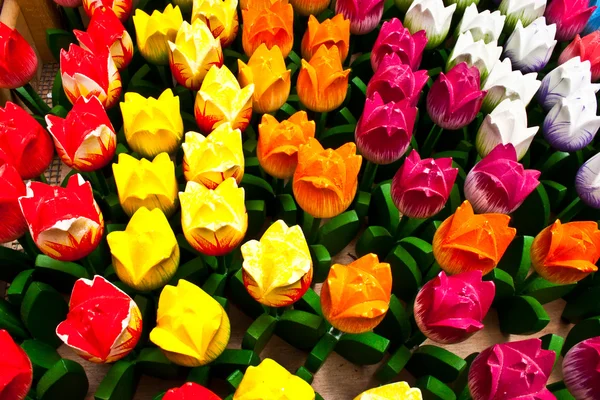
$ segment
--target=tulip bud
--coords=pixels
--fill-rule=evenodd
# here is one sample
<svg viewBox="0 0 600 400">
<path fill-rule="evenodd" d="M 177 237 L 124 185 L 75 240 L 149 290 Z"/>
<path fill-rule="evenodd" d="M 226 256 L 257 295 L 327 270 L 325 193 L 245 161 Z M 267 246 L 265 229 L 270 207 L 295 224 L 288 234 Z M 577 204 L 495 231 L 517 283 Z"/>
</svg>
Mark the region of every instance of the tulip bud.
<svg viewBox="0 0 600 400">
<path fill-rule="evenodd" d="M 578 34 L 573 41 L 561 54 L 558 61 L 560 65 L 575 57 L 579 57 L 581 61 L 589 61 L 591 65 L 591 78 L 594 83 L 600 80 L 600 31 L 596 31 L 582 38 Z"/>
<path fill-rule="evenodd" d="M 555 398 L 546 387 L 547 382 L 551 374 L 556 357 L 555 351 L 541 349 L 542 343 L 540 339 L 529 339 L 520 341 L 498 344 L 488 348 L 479 354 L 470 366 L 468 378 L 468 384 L 473 400 L 486 400 L 493 399 L 504 400 L 520 398 L 529 399 L 549 400 Z"/>
<path fill-rule="evenodd" d="M 101 241 L 104 229 L 103 215 L 94 199 L 91 185 L 78 174 L 70 177 L 66 188 L 52 186 L 39 182 L 31 181 L 27 183 L 25 196 L 19 197 L 19 204 L 28 226 L 31 235 L 38 248 L 48 256 L 61 261 L 74 261 L 85 257 L 91 253 Z"/>
<path fill-rule="evenodd" d="M 498 62 L 502 51 L 502 47 L 497 45 L 497 41 L 492 41 L 487 44 L 482 40 L 474 41 L 473 36 L 469 30 L 459 36 L 455 46 L 448 59 L 446 67 L 447 71 L 462 62 L 466 62 L 469 67 L 476 66 L 480 73 L 481 79 L 485 79 L 494 65 Z"/>
<path fill-rule="evenodd" d="M 23 180 L 33 179 L 39 177 L 48 167 L 52 161 L 54 153 L 53 145 L 51 137 L 33 117 L 26 111 L 12 102 L 7 102 L 4 109 L 0 108 L 0 157 L 15 167 Z"/>
<path fill-rule="evenodd" d="M 133 6 L 133 0 L 83 0 L 83 7 L 85 12 L 90 19 L 95 15 L 96 11 L 106 9 L 104 8 L 111 9 L 121 22 L 125 22 L 129 17 L 131 13 Z"/>
<path fill-rule="evenodd" d="M 270 175 L 280 179 L 287 179 L 292 177 L 298 163 L 298 150 L 300 145 L 307 144 L 310 137 L 315 137 L 315 122 L 308 120 L 307 115 L 305 111 L 299 111 L 286 120 L 279 122 L 272 116 L 268 114 L 264 114 L 258 128 L 259 130 L 257 149 L 257 157 L 262 168 Z"/>
<path fill-rule="evenodd" d="M 296 14 L 303 16 L 308 16 L 317 15 L 321 13 L 328 8 L 330 4 L 330 0 L 290 0 L 290 4 L 291 3 Z"/>
<path fill-rule="evenodd" d="M 178 150 L 183 136 L 183 123 L 180 111 L 180 102 L 178 96 L 174 96 L 171 89 L 167 89 L 156 99 L 152 97 L 145 98 L 138 93 L 130 92 L 125 94 L 125 101 L 119 104 L 123 117 L 123 127 L 126 140 L 130 148 L 144 157 L 152 158 L 163 152 L 173 154 Z"/>
<path fill-rule="evenodd" d="M 517 161 L 521 160 L 527 152 L 539 128 L 538 126 L 527 128 L 527 114 L 525 104 L 520 100 L 514 100 L 506 99 L 499 104 L 491 113 L 486 116 L 478 131 L 475 144 L 478 152 L 481 157 L 485 157 L 499 145 L 503 145 L 512 144 L 515 148 Z"/>
<path fill-rule="evenodd" d="M 530 73 L 525 75 L 519 70 L 512 71 L 511 59 L 507 58 L 495 64 L 487 78 L 483 84 L 482 90 L 488 91 L 481 108 L 491 113 L 503 100 L 520 100 L 527 106 L 542 84 L 537 79 L 537 73 Z"/>
<path fill-rule="evenodd" d="M 405 382 L 396 382 L 371 389 L 363 392 L 353 400 L 391 400 L 395 399 L 404 400 L 423 400 L 421 392 L 419 388 L 412 388 Z"/>
<path fill-rule="evenodd" d="M 517 21 L 521 21 L 523 27 L 526 27 L 539 17 L 543 16 L 546 8 L 547 0 L 502 0 L 499 6 L 500 12 L 507 17 L 505 22 L 505 26 L 508 32 L 512 32 L 517 25 Z"/>
<path fill-rule="evenodd" d="M 566 41 L 571 40 L 582 31 L 594 11 L 598 7 L 594 6 L 589 6 L 589 0 L 553 0 L 547 7 L 545 14 L 549 23 L 555 23 L 557 27 L 557 33 L 556 38 L 560 41 Z"/>
<path fill-rule="evenodd" d="M 452 158 L 430 158 L 421 160 L 420 155 L 413 149 L 392 180 L 391 191 L 392 200 L 403 216 L 421 219 L 432 217 L 443 209 L 449 197 L 458 173 L 458 168 L 452 168 Z"/>
<path fill-rule="evenodd" d="M 465 63 L 461 63 L 454 67 L 446 74 L 440 72 L 440 77 L 435 81 L 430 90 L 427 99 L 427 111 L 434 123 L 445 129 L 457 130 L 466 126 L 472 122 L 475 118 L 480 109 L 487 92 L 480 90 L 480 75 L 479 70 L 475 67 L 470 67 Z"/>
<path fill-rule="evenodd" d="M 323 22 L 319 22 L 313 15 L 310 15 L 308 21 L 308 27 L 303 37 L 301 44 L 302 58 L 310 60 L 312 57 L 323 44 L 329 49 L 334 46 L 339 49 L 341 61 L 345 61 L 349 51 L 350 29 L 350 21 L 341 14 L 336 14 L 333 18 L 324 20 Z"/>
<path fill-rule="evenodd" d="M 73 32 L 82 48 L 95 54 L 103 52 L 107 46 L 118 70 L 123 70 L 128 66 L 133 56 L 133 43 L 129 34 L 115 14 L 110 8 L 103 8 L 96 11 L 89 24 L 86 32 L 75 30 Z"/>
<path fill-rule="evenodd" d="M 0 330 L 0 347 L 2 350 L 2 358 L 0 361 L 0 398 L 8 400 L 25 400 L 31 388 L 33 377 L 33 370 L 31 361 L 25 351 L 18 345 L 14 341 L 6 330 Z"/>
<path fill-rule="evenodd" d="M 189 181 L 186 186 L 185 192 L 180 192 L 179 196 L 182 210 L 182 228 L 188 243 L 198 251 L 208 256 L 221 256 L 227 254 L 237 247 L 245 236 L 248 225 L 248 217 L 244 201 L 245 194 L 243 188 L 238 188 L 235 179 L 229 177 L 214 190 L 209 189 L 204 186 L 193 181 Z"/>
<path fill-rule="evenodd" d="M 393 18 L 389 21 L 384 22 L 371 52 L 371 64 L 374 72 L 378 70 L 379 65 L 386 55 L 394 53 L 399 57 L 401 63 L 407 65 L 413 70 L 417 70 L 421 62 L 423 53 L 427 43 L 427 36 L 424 30 L 411 34 L 409 30 L 403 26 L 400 20 L 396 18 Z"/>
<path fill-rule="evenodd" d="M 219 39 L 222 47 L 226 47 L 232 44 L 236 37 L 239 29 L 238 15 L 237 10 L 238 0 L 193 0 L 192 23 L 198 19 L 202 20 L 210 29 L 214 37 Z"/>
<path fill-rule="evenodd" d="M 433 49 L 439 46 L 446 38 L 449 32 L 452 18 L 457 6 L 454 3 L 445 8 L 442 0 L 414 0 L 407 11 L 404 22 L 409 31 L 414 34 L 420 31 L 424 30 L 427 37 L 427 42 L 426 49 Z"/>
<path fill-rule="evenodd" d="M 293 24 L 293 6 L 286 0 L 275 0 L 272 2 L 268 0 L 248 0 L 248 9 L 242 8 L 243 25 L 242 40 L 243 48 L 246 55 L 250 57 L 261 44 L 265 44 L 270 49 L 277 44 L 280 49 L 285 59 L 292 49 L 294 39 Z"/>
<path fill-rule="evenodd" d="M 179 7 L 168 4 L 162 13 L 155 9 L 150 16 L 141 9 L 136 9 L 133 19 L 137 40 L 137 47 L 144 58 L 151 63 L 161 65 L 168 65 L 170 51 L 168 41 L 174 42 L 178 31 L 183 23 L 183 18 Z"/>
<path fill-rule="evenodd" d="M 56 327 L 56 335 L 69 347 L 85 360 L 96 363 L 112 363 L 128 355 L 136 347 L 142 332 L 142 315 L 136 303 L 123 291 L 101 276 L 97 275 L 91 280 L 82 278 L 76 281 L 72 290 L 67 318 Z"/>
<path fill-rule="evenodd" d="M 600 153 L 597 154 L 585 162 L 578 171 L 575 180 L 575 187 L 580 198 L 587 206 L 594 208 L 600 208 L 600 182 L 597 178 L 600 174 Z"/>
<path fill-rule="evenodd" d="M 373 96 L 367 99 L 363 112 L 356 126 L 355 137 L 356 146 L 363 157 L 376 164 L 389 164 L 401 159 L 410 144 L 418 109 L 407 100 L 385 103 L 377 91 Z"/>
<path fill-rule="evenodd" d="M 399 102 L 403 100 L 407 100 L 411 106 L 417 106 L 422 89 L 429 79 L 428 72 L 424 70 L 416 71 L 411 70 L 410 65 L 402 64 L 401 60 L 396 53 L 390 53 L 384 57 L 367 86 L 366 97 L 371 98 L 375 93 L 379 94 L 385 103 L 392 102 Z"/>
<path fill-rule="evenodd" d="M 441 271 L 438 276 L 426 283 L 419 292 L 414 303 L 414 315 L 418 328 L 430 339 L 441 344 L 451 344 L 463 342 L 476 333 L 484 328 L 483 322 L 492 304 L 495 294 L 495 283 L 490 281 L 482 281 L 481 271 L 476 270 L 451 276 L 447 276 L 445 272 Z"/>
<path fill-rule="evenodd" d="M 172 230 L 166 217 L 160 209 L 149 210 L 141 206 L 133 215 L 124 231 L 113 231 L 107 235 L 107 241 L 111 252 L 114 269 L 120 280 L 130 287 L 140 291 L 150 291 L 160 288 L 175 275 L 180 261 L 180 252 L 176 237 Z"/>
<path fill-rule="evenodd" d="M 113 159 L 116 148 L 117 137 L 111 122 L 103 106 L 95 95 L 90 98 L 80 97 L 75 103 L 72 109 L 64 119 L 50 114 L 46 115 L 46 121 L 48 129 L 53 138 L 57 152 L 63 163 L 69 167 L 84 172 L 94 171 L 104 167 Z"/>
<path fill-rule="evenodd" d="M 538 101 L 546 111 L 551 110 L 562 98 L 566 98 L 582 91 L 586 91 L 590 88 L 595 94 L 600 88 L 600 84 L 591 84 L 591 73 L 589 61 L 581 61 L 579 56 L 567 61 L 553 70 L 545 76 L 537 95 Z"/>
<path fill-rule="evenodd" d="M 600 117 L 596 115 L 597 107 L 597 102 L 594 90 L 590 86 L 569 97 L 560 99 L 558 104 L 553 107 L 547 115 L 543 124 L 543 129 L 544 137 L 550 144 L 555 149 L 568 152 L 581 150 L 591 143 L 600 128 Z"/>
<path fill-rule="evenodd" d="M 590 0 L 589 3 L 590 6 L 595 6 L 596 8 L 590 17 L 582 33 L 585 35 L 592 33 L 600 28 L 600 0 Z"/>
<path fill-rule="evenodd" d="M 0 88 L 14 89 L 25 85 L 31 81 L 37 73 L 38 65 L 37 55 L 31 46 L 16 29 L 12 29 L 0 21 Z"/>
<path fill-rule="evenodd" d="M 244 174 L 244 159 L 241 132 L 237 129 L 233 130 L 228 122 L 216 128 L 213 132 L 206 137 L 199 133 L 193 132 L 187 132 L 185 142 L 182 146 L 184 152 L 183 169 L 186 181 L 194 181 L 203 185 L 210 189 L 215 189 L 225 180 L 231 177 L 240 183 Z"/>
<path fill-rule="evenodd" d="M 150 340 L 160 348 L 168 359 L 173 363 L 187 367 L 203 366 L 215 360 L 225 349 L 230 339 L 230 322 L 226 312 L 220 304 L 203 290 L 197 286 L 183 279 L 178 281 L 177 286 L 166 285 L 160 295 L 157 314 L 157 324 L 150 334 Z"/>
<path fill-rule="evenodd" d="M 358 175 L 363 157 L 356 155 L 356 147 L 354 143 L 347 143 L 335 150 L 329 149 L 325 150 L 317 140 L 311 137 L 306 144 L 300 146 L 298 153 L 298 164 L 293 177 L 293 192 L 298 205 L 306 212 L 316 218 L 331 218 L 340 214 L 350 206 L 356 194 L 358 183 Z"/>
<path fill-rule="evenodd" d="M 531 262 L 533 267 L 538 274 L 550 282 L 558 284 L 570 284 L 575 283 L 583 279 L 593 272 L 598 270 L 596 264 L 600 257 L 600 231 L 596 222 L 586 221 L 571 222 L 563 224 L 557 219 L 552 225 L 547 227 L 536 236 L 531 246 Z"/>
<path fill-rule="evenodd" d="M 517 21 L 516 27 L 511 35 L 507 40 L 505 45 L 504 56 L 510 59 L 514 67 L 524 73 L 533 72 L 538 72 L 545 68 L 549 61 L 557 43 L 555 39 L 556 29 L 556 24 L 547 25 L 544 17 L 540 17 L 524 28 L 521 21 Z"/>
<path fill-rule="evenodd" d="M 247 242 L 241 246 L 243 260 L 243 281 L 247 291 L 257 302 L 270 307 L 286 307 L 296 302 L 305 294 L 311 283 L 313 274 L 312 261 L 308 246 L 302 230 L 298 225 L 289 228 L 283 220 L 276 220 L 265 232 L 259 241 L 253 240 Z"/>
<path fill-rule="evenodd" d="M 600 391 L 600 372 L 597 367 L 600 362 L 600 337 L 595 337 L 582 341 L 575 345 L 568 351 L 563 360 L 562 369 L 565 385 L 574 398 L 579 399 L 593 399 Z"/>
<path fill-rule="evenodd" d="M 226 123 L 230 123 L 233 129 L 238 129 L 243 132 L 248 125 L 252 116 L 252 98 L 255 86 L 252 84 L 242 88 L 227 66 L 223 65 L 222 67 L 213 66 L 207 74 L 196 96 L 194 108 L 196 121 L 199 127 L 201 132 L 207 135 L 220 125 Z"/>
<path fill-rule="evenodd" d="M 332 326 L 345 333 L 358 334 L 370 331 L 376 327 L 383 319 L 389 307 L 392 285 L 392 277 L 390 265 L 386 263 L 380 263 L 377 255 L 372 253 L 359 258 L 348 265 L 336 264 L 332 265 L 327 278 L 322 287 L 321 296 L 321 304 L 323 315 Z"/>
<path fill-rule="evenodd" d="M 432 245 L 435 258 L 442 269 L 448 274 L 457 274 L 470 271 L 479 270 L 484 276 L 495 268 L 516 234 L 516 229 L 508 227 L 511 218 L 507 215 L 490 213 L 475 215 L 471 205 L 468 200 L 456 209 L 455 213 L 442 223 L 435 233 Z"/>
<path fill-rule="evenodd" d="M 165 215 L 170 216 L 174 213 L 177 207 L 177 197 L 178 189 L 175 174 L 175 166 L 166 153 L 162 153 L 155 157 L 152 162 L 145 159 L 138 160 L 125 153 L 120 153 L 118 159 L 118 163 L 113 163 L 112 167 L 120 203 L 127 216 L 133 216 L 142 206 L 151 210 L 159 208 Z"/>
<path fill-rule="evenodd" d="M 0 157 L 0 243 L 7 243 L 19 239 L 27 230 L 27 225 L 25 220 L 19 207 L 18 198 L 26 195 L 26 190 L 25 185 L 17 171 L 13 166 Z"/>
<path fill-rule="evenodd" d="M 191 400 L 195 399 L 202 400 L 220 400 L 222 399 L 208 389 L 196 383 L 192 382 L 187 382 L 182 386 L 178 388 L 174 388 L 167 391 L 161 400 Z"/>
<path fill-rule="evenodd" d="M 112 108 L 119 100 L 122 90 L 122 84 L 120 75 L 110 53 L 108 47 L 97 53 L 92 53 L 74 44 L 70 44 L 68 52 L 64 49 L 61 50 L 60 57 L 60 69 L 62 80 L 63 89 L 67 97 L 73 105 L 79 97 L 90 98 L 95 95 L 106 109 Z"/>
<path fill-rule="evenodd" d="M 292 374 L 272 359 L 266 358 L 257 366 L 252 366 L 248 367 L 244 376 L 233 397 L 233 400 L 259 400 L 268 395 L 268 400 L 315 400 L 315 393 L 311 386 L 305 381 L 299 377 Z"/>
<path fill-rule="evenodd" d="M 191 26 L 187 21 L 183 22 L 175 38 L 175 42 L 168 41 L 169 49 L 169 62 L 171 70 L 176 81 L 181 85 L 191 90 L 198 90 L 209 69 L 214 65 L 218 67 L 223 66 L 223 55 L 219 39 L 215 38 L 205 23 L 200 19 L 196 19 Z"/>
<path fill-rule="evenodd" d="M 308 109 L 318 112 L 327 112 L 332 111 L 340 106 L 345 100 L 348 88 L 348 81 L 351 69 L 343 70 L 341 59 L 337 47 L 332 47 L 329 49 L 323 44 L 311 58 L 310 61 L 302 60 L 302 66 L 298 76 L 297 85 L 297 90 L 299 99 Z"/>
<path fill-rule="evenodd" d="M 383 15 L 384 4 L 385 0 L 335 0 L 335 10 L 337 14 L 342 14 L 346 18 L 350 20 L 350 32 L 355 35 L 361 35 L 366 34 L 374 30 L 380 22 Z"/>
<path fill-rule="evenodd" d="M 472 3 L 465 9 L 464 14 L 455 34 L 459 35 L 470 32 L 475 42 L 482 40 L 487 44 L 499 39 L 504 26 L 505 18 L 499 11 L 490 12 L 490 10 L 485 10 L 480 13 L 479 14 L 476 3 Z"/>
</svg>

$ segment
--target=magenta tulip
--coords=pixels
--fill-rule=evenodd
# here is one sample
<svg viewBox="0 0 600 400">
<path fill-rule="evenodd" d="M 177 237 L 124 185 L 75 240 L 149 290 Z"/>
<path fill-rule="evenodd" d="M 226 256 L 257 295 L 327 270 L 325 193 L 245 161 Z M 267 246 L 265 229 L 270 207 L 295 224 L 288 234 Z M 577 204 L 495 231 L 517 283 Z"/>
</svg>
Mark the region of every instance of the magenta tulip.
<svg viewBox="0 0 600 400">
<path fill-rule="evenodd" d="M 600 394 L 600 337 L 595 337 L 583 341 L 577 344 L 570 349 L 564 358 L 562 366 L 564 382 L 571 394 L 577 399 L 598 399 Z"/>
<path fill-rule="evenodd" d="M 367 98 L 363 113 L 358 121 L 355 133 L 356 145 L 363 157 L 376 164 L 388 164 L 398 160 L 403 156 L 410 143 L 418 109 L 407 100 L 385 103 L 379 93 L 375 92 L 372 98 Z"/>
<path fill-rule="evenodd" d="M 393 178 L 391 189 L 392 198 L 396 206 L 403 215 L 410 218 L 429 218 L 441 211 L 447 202 L 458 173 L 458 169 L 452 167 L 452 158 L 442 158 L 436 159 L 430 158 L 422 160 L 417 152 L 413 150 L 406 159 L 401 167 Z"/>
<path fill-rule="evenodd" d="M 335 3 L 335 8 L 336 14 L 342 14 L 345 18 L 350 20 L 350 32 L 355 35 L 360 35 L 368 33 L 374 30 L 380 22 L 383 15 L 384 4 L 384 0 L 337 0 Z"/>
<path fill-rule="evenodd" d="M 417 296 L 414 305 L 414 316 L 419 329 L 430 339 L 439 343 L 446 344 L 458 343 L 464 341 L 484 327 L 483 320 L 489 311 L 495 295 L 495 284 L 490 281 L 482 281 L 482 272 L 478 270 L 451 276 L 447 276 L 443 270 L 438 276 L 425 284 Z"/>
<path fill-rule="evenodd" d="M 425 31 L 419 31 L 412 35 L 409 30 L 403 26 L 399 19 L 394 18 L 389 21 L 384 22 L 371 52 L 371 62 L 373 71 L 376 71 L 386 55 L 394 53 L 399 57 L 401 63 L 409 66 L 413 71 L 418 69 L 422 59 L 423 52 L 427 43 L 427 39 Z"/>
<path fill-rule="evenodd" d="M 472 122 L 475 118 L 480 109 L 487 92 L 480 90 L 480 75 L 479 70 L 475 67 L 470 67 L 464 62 L 452 68 L 447 74 L 441 73 L 439 78 L 433 84 L 429 92 L 427 99 L 427 110 L 434 123 L 445 129 L 454 130 L 463 128 Z"/>
<path fill-rule="evenodd" d="M 589 6 L 589 0 L 553 0 L 548 5 L 545 12 L 545 16 L 548 24 L 555 23 L 557 28 L 556 36 L 556 40 L 561 41 L 568 41 L 573 39 L 578 33 L 582 32 L 591 16 L 597 7 L 595 6 Z"/>
<path fill-rule="evenodd" d="M 394 53 L 385 56 L 374 75 L 367 86 L 367 98 L 372 97 L 377 91 L 385 103 L 392 102 L 397 102 L 407 99 L 413 107 L 418 103 L 421 91 L 429 78 L 427 71 L 423 70 L 414 72 L 408 65 L 402 64 L 398 55 Z"/>
</svg>

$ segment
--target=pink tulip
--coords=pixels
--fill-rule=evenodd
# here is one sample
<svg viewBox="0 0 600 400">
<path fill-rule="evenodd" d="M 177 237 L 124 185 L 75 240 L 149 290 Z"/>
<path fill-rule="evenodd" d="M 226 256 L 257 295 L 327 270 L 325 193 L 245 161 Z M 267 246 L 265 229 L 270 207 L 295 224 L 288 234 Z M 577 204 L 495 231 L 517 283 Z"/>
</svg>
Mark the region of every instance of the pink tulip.
<svg viewBox="0 0 600 400">
<path fill-rule="evenodd" d="M 516 210 L 539 184 L 540 171 L 534 170 L 526 170 L 517 160 L 516 150 L 512 144 L 499 144 L 470 171 L 466 177 L 464 189 L 466 199 L 470 201 L 476 213 L 496 213 L 509 214 Z"/>
<path fill-rule="evenodd" d="M 469 370 L 468 383 L 473 400 L 555 400 L 555 396 L 551 394 L 546 385 L 552 371 L 556 356 L 553 351 L 541 349 L 541 339 L 529 339 L 520 341 L 498 344 L 488 348 L 479 354 L 473 362 Z"/>
<path fill-rule="evenodd" d="M 444 271 L 440 272 L 438 276 L 425 284 L 418 294 L 414 304 L 414 316 L 419 329 L 431 340 L 445 344 L 460 343 L 484 328 L 483 321 L 490 308 L 495 296 L 495 284 L 490 281 L 482 281 L 482 272 L 477 270 L 447 277 Z"/>
<path fill-rule="evenodd" d="M 589 7 L 589 0 L 553 0 L 548 5 L 545 12 L 546 19 L 548 24 L 555 23 L 557 27 L 556 40 L 561 41 L 565 41 L 572 40 L 575 36 L 583 30 L 591 16 L 597 7 L 595 6 Z"/>
<path fill-rule="evenodd" d="M 449 197 L 458 173 L 458 169 L 452 167 L 452 158 L 442 158 L 436 159 L 430 158 L 422 160 L 417 152 L 413 150 L 406 159 L 392 180 L 391 192 L 392 198 L 396 206 L 403 215 L 410 218 L 430 218 L 442 210 Z"/>
<path fill-rule="evenodd" d="M 427 43 L 427 39 L 425 31 L 419 31 L 412 35 L 409 30 L 404 27 L 399 19 L 394 18 L 389 21 L 384 22 L 371 52 L 371 62 L 373 71 L 377 71 L 379 65 L 387 54 L 395 53 L 400 59 L 401 63 L 408 65 L 413 70 L 418 69 L 422 59 L 423 52 Z"/>
<path fill-rule="evenodd" d="M 597 399 L 600 392 L 600 337 L 595 337 L 583 341 L 577 344 L 570 349 L 564 358 L 562 366 L 564 379 L 564 382 L 571 394 L 577 399 Z"/>
<path fill-rule="evenodd" d="M 350 20 L 350 32 L 355 35 L 360 35 L 368 33 L 374 30 L 380 22 L 383 15 L 384 4 L 384 0 L 337 0 L 335 3 L 335 8 L 336 14 L 342 14 L 345 18 Z"/>
<path fill-rule="evenodd" d="M 430 90 L 427 99 L 427 110 L 434 123 L 443 128 L 453 130 L 460 129 L 471 123 L 475 118 L 480 109 L 487 92 L 480 90 L 480 75 L 479 70 L 475 67 L 470 67 L 464 62 L 455 66 L 446 74 L 440 72 L 440 77 L 435 81 Z"/>
<path fill-rule="evenodd" d="M 403 156 L 410 143 L 418 109 L 407 100 L 385 103 L 379 93 L 375 92 L 373 97 L 367 99 L 363 112 L 357 125 L 355 134 L 357 147 L 362 155 L 368 160 L 376 164 L 388 164 L 398 160 Z"/>
<path fill-rule="evenodd" d="M 377 91 L 385 103 L 392 102 L 397 102 L 406 99 L 414 106 L 418 103 L 421 91 L 428 79 L 428 72 L 424 70 L 413 72 L 410 66 L 401 63 L 399 56 L 395 52 L 385 56 L 369 83 L 367 87 L 367 97 L 372 97 Z"/>
</svg>

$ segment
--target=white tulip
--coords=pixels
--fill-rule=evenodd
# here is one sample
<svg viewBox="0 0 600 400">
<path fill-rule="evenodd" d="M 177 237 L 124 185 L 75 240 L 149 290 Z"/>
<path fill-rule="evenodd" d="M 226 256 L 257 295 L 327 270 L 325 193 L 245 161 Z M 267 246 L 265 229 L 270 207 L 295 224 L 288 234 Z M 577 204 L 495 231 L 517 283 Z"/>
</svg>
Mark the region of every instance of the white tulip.
<svg viewBox="0 0 600 400">
<path fill-rule="evenodd" d="M 483 40 L 475 41 L 470 31 L 467 31 L 459 36 L 455 46 L 451 53 L 446 66 L 447 71 L 456 65 L 462 62 L 466 62 L 470 66 L 474 66 L 479 69 L 482 80 L 486 78 L 493 66 L 497 63 L 502 52 L 502 47 L 497 46 L 497 41 L 493 41 L 487 44 Z"/>
<path fill-rule="evenodd" d="M 521 21 L 523 26 L 527 26 L 540 16 L 543 16 L 546 8 L 547 0 L 503 0 L 499 7 L 500 12 L 507 17 L 506 22 L 506 27 L 510 33 L 515 27 L 518 21 Z"/>
<path fill-rule="evenodd" d="M 539 72 L 546 66 L 551 57 L 557 43 L 555 39 L 557 29 L 555 24 L 547 25 L 545 17 L 540 17 L 525 28 L 519 20 L 515 29 L 512 34 L 508 39 L 505 45 L 504 55 L 512 60 L 514 68 L 518 69 L 525 73 L 530 72 Z"/>
<path fill-rule="evenodd" d="M 478 3 L 479 5 L 480 0 L 445 0 L 445 4 L 449 5 L 450 4 L 456 4 L 457 6 L 457 11 L 462 13 L 467 7 L 472 5 L 477 6 Z"/>
<path fill-rule="evenodd" d="M 527 106 L 535 95 L 541 85 L 541 81 L 537 80 L 537 73 L 523 74 L 520 70 L 512 71 L 511 59 L 507 58 L 500 62 L 496 63 L 482 86 L 482 90 L 488 91 L 482 107 L 485 112 L 490 112 L 499 104 L 506 99 L 515 100 L 521 100 Z"/>
<path fill-rule="evenodd" d="M 484 157 L 488 154 L 499 144 L 512 144 L 515 148 L 518 160 L 522 159 L 527 152 L 539 128 L 538 126 L 527 128 L 527 113 L 525 103 L 518 99 L 516 100 L 506 99 L 499 104 L 492 112 L 486 116 L 476 136 L 476 147 L 480 156 Z"/>
<path fill-rule="evenodd" d="M 441 44 L 447 37 L 451 23 L 453 14 L 456 9 L 456 4 L 445 7 L 442 0 L 414 0 L 407 11 L 404 22 L 404 26 L 413 34 L 421 30 L 425 30 L 428 41 L 426 49 L 431 49 L 435 48 Z"/>
<path fill-rule="evenodd" d="M 595 94 L 600 88 L 600 84 L 595 84 L 591 83 L 591 63 L 587 60 L 582 62 L 578 56 L 569 60 L 565 63 L 559 66 L 546 75 L 543 80 L 537 96 L 539 102 L 545 110 L 550 110 L 563 98 L 569 97 L 581 90 L 589 87 Z"/>
<path fill-rule="evenodd" d="M 462 19 L 457 29 L 457 36 L 468 31 L 472 34 L 474 41 L 482 40 L 486 43 L 498 40 L 503 30 L 505 19 L 506 17 L 498 11 L 491 13 L 488 9 L 479 13 L 476 4 L 471 4 L 465 11 Z"/>
</svg>

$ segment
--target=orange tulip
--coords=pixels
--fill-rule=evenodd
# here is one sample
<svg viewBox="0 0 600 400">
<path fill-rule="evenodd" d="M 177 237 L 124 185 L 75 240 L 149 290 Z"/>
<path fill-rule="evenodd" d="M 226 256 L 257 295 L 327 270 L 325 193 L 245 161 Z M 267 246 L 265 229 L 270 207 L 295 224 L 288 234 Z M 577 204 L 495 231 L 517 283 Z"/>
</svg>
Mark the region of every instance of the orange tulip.
<svg viewBox="0 0 600 400">
<path fill-rule="evenodd" d="M 392 285 L 392 277 L 390 265 L 386 263 L 380 263 L 377 255 L 371 253 L 364 256 L 348 265 L 334 264 L 331 268 L 328 276 L 322 287 L 321 296 L 321 305 L 324 317 L 337 329 L 343 332 L 354 334 L 364 333 L 373 329 L 382 321 L 389 307 Z"/>
<path fill-rule="evenodd" d="M 334 110 L 342 104 L 346 97 L 350 70 L 343 70 L 339 51 L 337 47 L 332 46 L 329 50 L 326 45 L 321 45 L 308 62 L 304 59 L 302 61 L 302 67 L 299 73 L 297 83 L 297 90 L 300 101 L 309 109 L 318 112 L 326 112 Z"/>
<path fill-rule="evenodd" d="M 358 176 L 362 161 L 362 157 L 356 154 L 356 145 L 352 142 L 347 143 L 335 150 L 329 149 L 325 150 L 317 140 L 311 137 L 307 144 L 299 146 L 298 159 L 298 164 L 293 177 L 293 190 L 296 200 L 302 209 L 317 218 L 330 218 L 340 214 L 349 207 L 353 200 L 357 190 Z"/>
<path fill-rule="evenodd" d="M 343 14 L 338 14 L 331 19 L 326 19 L 321 23 L 312 15 L 309 16 L 308 27 L 303 37 L 301 45 L 302 55 L 304 59 L 310 60 L 315 52 L 318 50 L 321 45 L 325 45 L 328 49 L 334 46 L 338 48 L 341 60 L 344 61 L 348 55 L 349 51 L 350 29 L 350 20 L 344 18 Z"/>
<path fill-rule="evenodd" d="M 280 48 L 284 58 L 288 56 L 292 48 L 294 36 L 293 29 L 293 9 L 291 4 L 286 0 L 277 0 L 271 3 L 271 0 L 249 0 L 247 4 L 247 9 L 242 9 L 243 24 L 242 41 L 244 52 L 250 57 L 259 46 L 264 43 L 270 49 L 276 45 Z"/>
<path fill-rule="evenodd" d="M 315 122 L 308 120 L 306 111 L 299 111 L 286 120 L 278 122 L 276 118 L 268 114 L 264 114 L 258 128 L 259 132 L 257 151 L 258 160 L 261 166 L 269 175 L 282 179 L 292 178 L 298 162 L 298 149 L 300 145 L 308 143 L 309 138 L 314 137 L 315 133 Z"/>
<path fill-rule="evenodd" d="M 464 201 L 462 205 L 458 207 L 454 214 L 445 220 L 436 231 L 433 241 L 433 252 L 436 260 L 444 271 L 449 274 L 454 274 L 476 270 L 480 270 L 484 276 L 495 268 L 516 234 L 516 229 L 509 227 L 510 217 L 504 214 L 491 213 L 475 215 L 472 207 L 469 201 Z"/>
<path fill-rule="evenodd" d="M 295 12 L 300 15 L 305 16 L 310 16 L 319 14 L 326 9 L 329 5 L 331 0 L 290 0 Z"/>
<path fill-rule="evenodd" d="M 598 270 L 596 263 L 600 257 L 600 231 L 596 222 L 587 221 L 573 222 L 562 224 L 559 219 L 554 224 L 541 231 L 534 240 L 531 247 L 531 261 L 536 272 L 545 279 L 551 282 L 559 284 L 571 284 L 581 280 L 591 273 Z"/>
</svg>

